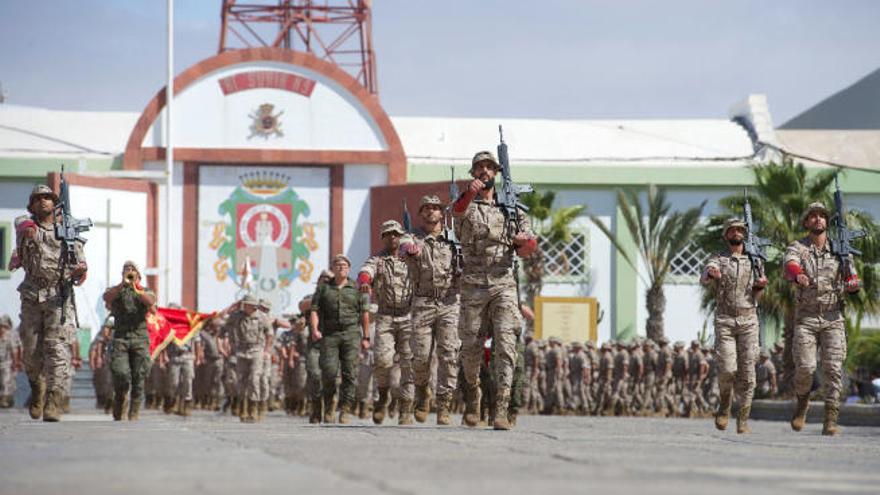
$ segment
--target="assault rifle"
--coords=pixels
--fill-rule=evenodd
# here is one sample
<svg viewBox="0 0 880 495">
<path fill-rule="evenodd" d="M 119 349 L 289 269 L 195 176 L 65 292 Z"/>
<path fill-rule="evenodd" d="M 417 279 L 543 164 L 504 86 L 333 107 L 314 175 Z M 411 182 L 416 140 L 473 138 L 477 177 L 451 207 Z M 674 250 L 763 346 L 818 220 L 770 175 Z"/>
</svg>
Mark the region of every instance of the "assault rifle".
<svg viewBox="0 0 880 495">
<path fill-rule="evenodd" d="M 519 219 L 518 210 L 528 213 L 528 207 L 519 201 L 519 195 L 533 192 L 532 185 L 521 185 L 514 183 L 511 175 L 507 145 L 504 141 L 502 125 L 499 126 L 500 143 L 497 148 L 499 163 L 501 167 L 501 182 L 500 187 L 496 188 L 496 200 L 505 216 L 507 232 L 511 239 L 522 231 Z M 510 254 L 513 261 L 513 275 L 517 283 L 517 301 L 519 305 L 519 260 L 512 247 Z"/>
<path fill-rule="evenodd" d="M 753 280 L 756 281 L 764 276 L 764 264 L 768 259 L 765 248 L 771 244 L 769 239 L 759 237 L 755 232 L 756 231 L 752 217 L 752 213 L 747 190 L 744 190 L 744 218 L 746 226 L 746 236 L 744 241 L 743 250 L 748 257 L 751 263 Z"/>
<path fill-rule="evenodd" d="M 865 237 L 867 233 L 863 230 L 852 230 L 848 229 L 846 221 L 846 213 L 838 180 L 838 174 L 835 174 L 835 184 L 836 190 L 834 194 L 835 212 L 829 222 L 833 236 L 830 236 L 831 249 L 832 253 L 838 256 L 845 280 L 856 274 L 850 255 L 857 256 L 861 256 L 861 252 L 853 247 L 851 243 L 854 239 Z"/>
<path fill-rule="evenodd" d="M 404 231 L 408 234 L 412 234 L 412 222 L 410 214 L 407 205 L 406 198 L 403 198 L 402 203 L 402 224 Z"/>
<path fill-rule="evenodd" d="M 452 205 L 458 198 L 459 194 L 459 189 L 455 181 L 454 166 L 451 169 L 451 178 L 449 188 L 449 202 L 444 211 L 444 220 L 445 240 L 451 244 L 453 251 L 453 270 L 455 274 L 460 273 L 462 262 L 461 245 L 454 231 L 454 218 L 452 214 Z"/>
<path fill-rule="evenodd" d="M 87 240 L 80 235 L 84 232 L 89 231 L 93 224 L 90 218 L 80 219 L 74 218 L 71 213 L 69 186 L 64 176 L 64 164 L 61 165 L 59 202 L 55 207 L 55 238 L 62 242 L 61 256 L 59 261 L 61 274 L 60 287 L 60 296 L 59 304 L 62 310 L 61 319 L 61 324 L 65 324 L 66 318 L 65 304 L 69 296 L 71 298 L 77 325 L 79 325 L 73 288 L 74 280 L 69 279 L 64 276 L 66 267 L 73 267 L 83 260 L 77 259 L 76 248 L 76 243 L 85 244 Z"/>
</svg>

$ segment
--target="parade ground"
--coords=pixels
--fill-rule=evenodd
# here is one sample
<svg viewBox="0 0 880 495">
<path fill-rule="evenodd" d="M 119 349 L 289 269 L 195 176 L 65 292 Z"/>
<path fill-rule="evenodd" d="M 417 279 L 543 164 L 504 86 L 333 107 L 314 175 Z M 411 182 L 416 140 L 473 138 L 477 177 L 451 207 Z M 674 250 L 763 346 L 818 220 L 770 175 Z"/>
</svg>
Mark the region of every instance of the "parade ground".
<svg viewBox="0 0 880 495">
<path fill-rule="evenodd" d="M 515 430 L 505 432 L 459 427 L 375 425 L 356 418 L 351 425 L 318 426 L 275 412 L 259 424 L 243 424 L 228 415 L 198 411 L 187 419 L 146 410 L 139 422 L 115 422 L 82 404 L 74 404 L 74 411 L 55 424 L 32 421 L 22 408 L 0 411 L 0 494 L 156 494 L 345 493 L 354 494 L 565 493 L 738 494 L 756 492 L 779 494 L 832 493 L 877 493 L 880 481 L 880 427 L 845 427 L 840 438 L 821 437 L 821 424 L 810 423 L 801 433 L 793 433 L 786 422 L 752 421 L 753 434 L 745 436 L 715 430 L 710 419 L 611 418 L 522 416 Z"/>
</svg>

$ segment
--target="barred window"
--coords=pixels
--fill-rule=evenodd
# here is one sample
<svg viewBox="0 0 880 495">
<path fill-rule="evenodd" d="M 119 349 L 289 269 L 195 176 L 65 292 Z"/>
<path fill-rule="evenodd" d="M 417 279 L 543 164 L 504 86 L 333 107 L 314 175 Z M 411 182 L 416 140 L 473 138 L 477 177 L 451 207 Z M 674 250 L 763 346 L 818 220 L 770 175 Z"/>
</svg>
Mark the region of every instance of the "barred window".
<svg viewBox="0 0 880 495">
<path fill-rule="evenodd" d="M 698 280 L 705 261 L 709 255 L 703 249 L 693 242 L 689 242 L 672 260 L 670 264 L 669 281 L 672 283 L 696 283 Z"/>
<path fill-rule="evenodd" d="M 8 271 L 8 266 L 11 255 L 11 225 L 6 222 L 0 222 L 0 275 L 2 275 Z"/>
<path fill-rule="evenodd" d="M 588 232 L 573 232 L 571 241 L 567 243 L 562 242 L 550 243 L 541 239 L 540 241 L 543 252 L 545 277 L 558 280 L 573 281 L 583 281 L 589 278 L 589 237 Z"/>
</svg>

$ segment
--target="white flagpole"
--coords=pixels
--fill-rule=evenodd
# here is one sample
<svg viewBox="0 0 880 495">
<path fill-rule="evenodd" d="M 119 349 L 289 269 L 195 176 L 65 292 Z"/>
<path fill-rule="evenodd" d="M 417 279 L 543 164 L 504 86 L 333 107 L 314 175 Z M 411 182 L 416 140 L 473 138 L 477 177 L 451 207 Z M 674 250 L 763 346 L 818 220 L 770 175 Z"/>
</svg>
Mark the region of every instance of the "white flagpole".
<svg viewBox="0 0 880 495">
<path fill-rule="evenodd" d="M 165 120 L 166 176 L 166 207 L 165 232 L 166 254 L 164 273 L 164 299 L 166 306 L 171 299 L 172 252 L 173 246 L 172 223 L 173 201 L 174 166 L 172 134 L 172 111 L 174 90 L 173 85 L 174 74 L 173 53 L 173 22 L 174 0 L 167 0 L 167 68 Z"/>
</svg>

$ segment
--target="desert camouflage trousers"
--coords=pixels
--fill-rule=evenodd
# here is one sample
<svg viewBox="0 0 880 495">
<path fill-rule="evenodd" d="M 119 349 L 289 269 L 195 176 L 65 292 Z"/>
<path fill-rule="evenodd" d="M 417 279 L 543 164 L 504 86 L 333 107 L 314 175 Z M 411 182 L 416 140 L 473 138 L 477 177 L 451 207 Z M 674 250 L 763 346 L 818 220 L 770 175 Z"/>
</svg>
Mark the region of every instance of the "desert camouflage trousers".
<svg viewBox="0 0 880 495">
<path fill-rule="evenodd" d="M 438 397 L 451 397 L 457 386 L 458 373 L 459 325 L 460 307 L 457 301 L 449 304 L 424 300 L 416 298 L 412 315 L 412 326 L 411 347 L 413 356 L 412 363 L 415 386 L 428 386 L 431 376 L 432 353 L 436 348 L 437 362 L 437 381 L 436 388 Z"/>
<path fill-rule="evenodd" d="M 391 373 L 396 353 L 398 357 L 401 375 L 400 382 L 400 399 L 406 401 L 412 401 L 414 396 L 414 379 L 412 367 L 413 353 L 411 346 L 412 330 L 411 314 L 397 317 L 378 313 L 376 317 L 374 353 L 374 377 L 379 388 L 391 388 Z"/>
<path fill-rule="evenodd" d="M 45 380 L 47 392 L 54 391 L 65 393 L 72 373 L 70 348 L 72 331 L 74 324 L 73 312 L 69 301 L 61 309 L 58 298 L 51 298 L 43 303 L 30 300 L 22 300 L 20 330 L 25 370 L 30 381 Z M 61 323 L 63 311 L 67 311 L 67 317 L 63 325 Z"/>
<path fill-rule="evenodd" d="M 819 347 L 822 372 L 823 395 L 826 403 L 838 403 L 840 399 L 843 374 L 843 365 L 847 352 L 847 345 L 843 318 L 839 310 L 823 314 L 813 315 L 797 314 L 793 342 L 793 357 L 795 366 L 794 385 L 796 394 L 801 396 L 809 394 L 817 364 L 817 343 Z"/>
<path fill-rule="evenodd" d="M 734 390 L 736 399 L 740 406 L 751 406 L 756 384 L 756 365 L 759 349 L 759 326 L 757 314 L 744 317 L 735 317 L 715 316 L 715 348 L 717 356 L 718 379 L 720 392 L 722 396 Z"/>
</svg>

